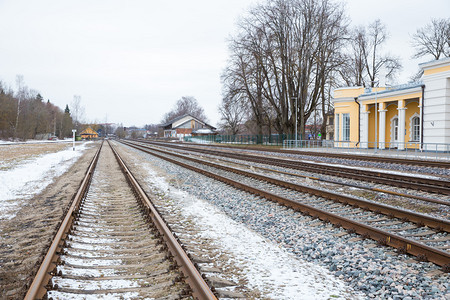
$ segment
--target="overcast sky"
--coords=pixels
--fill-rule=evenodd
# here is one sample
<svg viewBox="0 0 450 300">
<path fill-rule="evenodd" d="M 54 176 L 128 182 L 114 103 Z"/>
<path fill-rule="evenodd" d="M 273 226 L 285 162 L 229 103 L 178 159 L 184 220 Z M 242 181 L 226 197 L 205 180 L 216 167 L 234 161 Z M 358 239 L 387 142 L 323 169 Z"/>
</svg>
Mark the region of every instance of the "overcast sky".
<svg viewBox="0 0 450 300">
<path fill-rule="evenodd" d="M 74 95 L 80 95 L 86 121 L 122 123 L 126 126 L 159 123 L 165 113 L 171 110 L 178 99 L 184 96 L 194 96 L 205 110 L 212 125 L 216 125 L 220 118 L 217 108 L 221 100 L 221 90 L 220 75 L 225 65 L 228 53 L 227 38 L 235 32 L 237 20 L 253 5 L 262 1 L 238 0 L 191 0 L 187 1 L 113 0 L 0 0 L 0 81 L 16 90 L 15 75 L 23 75 L 25 84 L 30 88 L 38 91 L 44 97 L 62 108 L 71 103 Z M 391 34 L 386 46 L 390 53 L 401 57 L 404 68 L 397 83 L 405 83 L 422 60 L 410 60 L 413 50 L 410 45 L 410 36 L 419 28 L 430 22 L 431 18 L 450 17 L 450 0 L 379 0 L 375 1 L 353 0 L 342 0 L 353 25 L 366 25 L 379 17 Z"/>
</svg>

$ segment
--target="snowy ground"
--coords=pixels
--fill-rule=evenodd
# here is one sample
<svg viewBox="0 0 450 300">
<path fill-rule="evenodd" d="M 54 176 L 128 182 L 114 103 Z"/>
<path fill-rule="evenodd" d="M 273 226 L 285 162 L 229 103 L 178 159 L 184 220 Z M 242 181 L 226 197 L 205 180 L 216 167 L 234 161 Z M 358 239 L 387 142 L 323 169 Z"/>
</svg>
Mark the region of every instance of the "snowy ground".
<svg viewBox="0 0 450 300">
<path fill-rule="evenodd" d="M 0 220 L 13 218 L 19 208 L 21 201 L 28 199 L 40 192 L 52 182 L 57 177 L 61 175 L 72 166 L 83 153 L 88 143 L 78 144 L 74 152 L 70 145 L 64 150 L 52 153 L 36 156 L 20 162 L 10 169 L 4 170 L 0 170 Z"/>
<path fill-rule="evenodd" d="M 59 140 L 35 140 L 17 141 L 10 141 L 0 140 L 0 145 L 21 144 L 28 144 L 47 143 L 66 143 L 73 142 L 73 139 L 65 139 L 61 140 L 57 139 Z"/>
<path fill-rule="evenodd" d="M 185 217 L 195 220 L 196 226 L 200 226 L 199 231 L 202 237 L 215 241 L 216 245 L 231 254 L 235 264 L 240 266 L 245 272 L 249 287 L 258 290 L 269 299 L 298 299 L 300 294 L 302 299 L 346 299 L 365 298 L 362 295 L 358 296 L 342 281 L 333 276 L 328 270 L 317 265 L 300 260 L 279 246 L 230 218 L 214 206 L 183 191 L 175 189 L 169 185 L 165 178 L 158 176 L 149 165 L 144 163 L 144 165 L 148 171 L 147 181 L 166 193 L 169 198 L 173 199 Z"/>
</svg>

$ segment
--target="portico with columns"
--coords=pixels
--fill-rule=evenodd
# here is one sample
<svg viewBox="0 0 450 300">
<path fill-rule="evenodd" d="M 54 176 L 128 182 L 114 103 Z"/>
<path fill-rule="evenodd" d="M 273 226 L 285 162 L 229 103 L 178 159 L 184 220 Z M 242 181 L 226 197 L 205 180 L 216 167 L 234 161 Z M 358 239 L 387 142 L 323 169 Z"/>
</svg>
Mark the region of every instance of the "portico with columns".
<svg viewBox="0 0 450 300">
<path fill-rule="evenodd" d="M 361 119 L 361 138 L 360 140 L 361 148 L 375 148 L 376 143 L 379 149 L 394 148 L 402 150 L 406 147 L 412 148 L 416 148 L 420 141 L 420 127 L 419 131 L 412 125 L 408 123 L 406 116 L 413 116 L 419 118 L 418 120 L 412 120 L 412 124 L 420 124 L 420 104 L 422 100 L 422 84 L 413 84 L 411 85 L 405 85 L 398 89 L 384 90 L 368 93 L 356 97 L 362 108 Z M 375 104 L 376 102 L 378 115 L 375 118 Z"/>
<path fill-rule="evenodd" d="M 335 90 L 333 101 L 335 109 L 335 147 L 350 147 L 405 150 L 403 149 L 414 149 L 427 150 L 427 145 L 431 145 L 438 150 L 448 151 L 450 140 L 450 58 L 425 63 L 420 65 L 423 71 L 423 75 L 420 82 L 388 87 L 365 88 L 361 87 L 343 87 Z"/>
</svg>

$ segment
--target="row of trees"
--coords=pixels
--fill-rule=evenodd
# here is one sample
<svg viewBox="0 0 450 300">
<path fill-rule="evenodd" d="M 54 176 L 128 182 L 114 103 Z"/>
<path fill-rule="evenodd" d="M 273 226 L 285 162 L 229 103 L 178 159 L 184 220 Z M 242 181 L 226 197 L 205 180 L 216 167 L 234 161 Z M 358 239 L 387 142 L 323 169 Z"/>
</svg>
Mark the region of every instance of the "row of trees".
<svg viewBox="0 0 450 300">
<path fill-rule="evenodd" d="M 221 126 L 231 134 L 238 133 L 242 123 L 250 124 L 256 134 L 270 134 L 274 129 L 278 134 L 294 133 L 297 119 L 299 133 L 305 133 L 305 124 L 319 111 L 321 120 L 326 120 L 326 114 L 332 111 L 330 101 L 332 89 L 338 86 L 369 86 L 373 88 L 383 69 L 385 77 L 393 79 L 401 69 L 400 58 L 382 50 L 388 36 L 386 28 L 380 20 L 376 20 L 367 27 L 350 28 L 349 21 L 339 3 L 328 0 L 276 0 L 257 5 L 238 24 L 238 33 L 229 41 L 230 57 L 222 76 L 223 90 L 223 100 L 219 108 L 222 118 Z M 419 30 L 415 36 L 417 56 L 432 54 L 437 58 L 449 55 L 449 20 L 433 23 L 433 28 Z M 434 38 L 436 47 L 428 45 L 428 36 L 433 36 L 428 32 L 438 25 L 441 35 Z M 325 136 L 326 123 L 322 121 L 321 132 Z"/>
<path fill-rule="evenodd" d="M 15 93 L 11 88 L 6 88 L 4 84 L 0 81 L 0 138 L 5 139 L 20 139 L 24 140 L 28 139 L 43 138 L 50 134 L 58 136 L 60 138 L 72 135 L 73 123 L 68 106 L 63 110 L 48 101 L 44 101 L 43 97 L 35 91 L 31 90 L 23 84 L 23 76 L 17 76 L 17 85 L 18 89 Z"/>
</svg>

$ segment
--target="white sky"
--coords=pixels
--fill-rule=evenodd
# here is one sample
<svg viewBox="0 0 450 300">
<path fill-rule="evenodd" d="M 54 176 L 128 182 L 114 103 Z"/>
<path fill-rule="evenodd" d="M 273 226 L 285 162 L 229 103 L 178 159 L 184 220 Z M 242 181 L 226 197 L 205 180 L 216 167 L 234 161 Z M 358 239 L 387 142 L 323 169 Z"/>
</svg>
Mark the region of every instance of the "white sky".
<svg viewBox="0 0 450 300">
<path fill-rule="evenodd" d="M 0 80 L 15 89 L 15 76 L 21 73 L 27 86 L 40 92 L 44 98 L 63 108 L 72 102 L 74 95 L 80 95 L 86 121 L 122 123 L 126 126 L 159 123 L 165 113 L 171 110 L 177 100 L 184 96 L 194 96 L 205 110 L 213 126 L 221 119 L 216 109 L 221 101 L 221 89 L 220 76 L 228 55 L 227 38 L 235 32 L 237 19 L 252 5 L 262 1 L 242 0 L 192 0 L 188 1 L 110 0 L 39 0 L 0 0 Z M 430 22 L 431 17 L 450 17 L 450 0 L 380 0 L 376 1 L 344 0 L 347 4 L 347 12 L 352 20 L 352 25 L 366 25 L 379 17 L 386 25 L 391 35 L 385 47 L 393 54 L 401 57 L 404 69 L 398 81 L 403 84 L 417 68 L 417 64 L 425 60 L 411 60 L 410 36 L 419 28 Z"/>
</svg>

